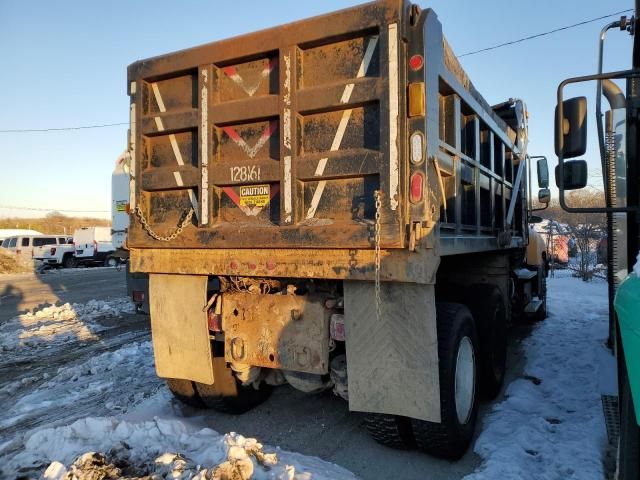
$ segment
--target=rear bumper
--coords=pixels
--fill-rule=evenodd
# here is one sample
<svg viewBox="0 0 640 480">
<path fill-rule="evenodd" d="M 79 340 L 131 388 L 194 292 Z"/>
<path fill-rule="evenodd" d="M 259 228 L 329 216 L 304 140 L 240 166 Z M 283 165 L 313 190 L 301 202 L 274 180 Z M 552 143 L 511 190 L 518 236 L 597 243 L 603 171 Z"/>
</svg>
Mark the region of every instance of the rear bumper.
<svg viewBox="0 0 640 480">
<path fill-rule="evenodd" d="M 321 250 L 285 249 L 130 249 L 130 272 L 202 275 L 217 275 L 292 278 L 312 278 L 342 280 L 366 280 L 373 281 L 375 277 L 375 253 L 373 249 L 369 250 L 325 249 Z M 381 266 L 380 277 L 384 281 L 429 284 L 435 283 L 435 274 L 441 258 L 435 248 L 420 248 L 416 253 L 405 250 L 382 250 L 381 255 Z"/>
</svg>

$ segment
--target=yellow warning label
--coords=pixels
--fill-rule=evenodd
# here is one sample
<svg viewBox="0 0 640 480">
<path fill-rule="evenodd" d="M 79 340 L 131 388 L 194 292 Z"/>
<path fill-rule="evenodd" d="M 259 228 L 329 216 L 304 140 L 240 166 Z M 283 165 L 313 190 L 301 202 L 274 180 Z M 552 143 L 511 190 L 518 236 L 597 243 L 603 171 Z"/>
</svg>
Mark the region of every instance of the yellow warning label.
<svg viewBox="0 0 640 480">
<path fill-rule="evenodd" d="M 128 202 L 125 200 L 119 200 L 121 201 L 116 201 L 116 211 L 119 212 L 126 212 L 126 207 Z"/>
<path fill-rule="evenodd" d="M 252 207 L 254 206 L 263 207 L 269 204 L 270 198 L 270 186 L 267 184 L 263 185 L 240 186 L 240 205 Z"/>
</svg>

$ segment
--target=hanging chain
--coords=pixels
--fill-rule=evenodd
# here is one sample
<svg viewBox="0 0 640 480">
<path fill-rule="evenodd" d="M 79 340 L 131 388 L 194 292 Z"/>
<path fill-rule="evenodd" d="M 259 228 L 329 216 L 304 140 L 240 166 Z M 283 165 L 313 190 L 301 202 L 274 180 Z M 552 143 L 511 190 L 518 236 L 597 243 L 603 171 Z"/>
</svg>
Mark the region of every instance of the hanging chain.
<svg viewBox="0 0 640 480">
<path fill-rule="evenodd" d="M 380 242 L 381 238 L 380 227 L 381 210 L 382 200 L 382 193 L 377 189 L 374 193 L 375 203 L 375 227 L 374 231 L 375 253 L 375 297 L 376 319 L 379 321 L 381 317 L 381 296 L 380 273 L 381 265 Z"/>
<path fill-rule="evenodd" d="M 190 208 L 184 219 L 178 226 L 174 232 L 166 236 L 162 236 L 158 234 L 152 229 L 139 206 L 135 206 L 134 212 L 139 219 L 142 226 L 145 231 L 153 238 L 160 241 L 167 242 L 171 241 L 178 237 L 183 231 L 186 226 L 190 223 L 194 213 L 194 209 Z"/>
</svg>

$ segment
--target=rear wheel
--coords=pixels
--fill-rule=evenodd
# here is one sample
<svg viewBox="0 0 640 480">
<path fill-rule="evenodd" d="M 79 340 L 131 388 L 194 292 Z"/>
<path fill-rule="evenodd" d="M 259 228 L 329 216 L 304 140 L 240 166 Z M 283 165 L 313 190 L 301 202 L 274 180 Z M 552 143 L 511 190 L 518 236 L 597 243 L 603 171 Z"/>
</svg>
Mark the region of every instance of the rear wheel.
<svg viewBox="0 0 640 480">
<path fill-rule="evenodd" d="M 507 324 L 504 300 L 499 288 L 494 285 L 483 284 L 472 286 L 472 297 L 469 305 L 477 327 L 479 343 L 479 356 L 478 361 L 479 387 L 486 398 L 493 399 L 498 395 L 504 382 L 506 366 L 507 344 Z"/>
<path fill-rule="evenodd" d="M 77 267 L 77 260 L 73 255 L 69 254 L 68 254 L 63 257 L 63 267 L 66 268 L 73 268 Z"/>
<path fill-rule="evenodd" d="M 472 315 L 464 305 L 450 303 L 439 303 L 437 307 L 437 325 L 440 381 L 441 423 L 426 422 L 422 420 L 412 419 L 413 432 L 417 447 L 429 454 L 450 459 L 458 459 L 465 453 L 473 436 L 478 413 L 476 363 L 478 348 L 476 333 Z"/>
<path fill-rule="evenodd" d="M 538 298 L 542 300 L 542 304 L 539 308 L 535 315 L 536 321 L 540 321 L 544 320 L 547 316 L 547 278 L 544 272 L 544 267 L 540 267 L 538 273 L 540 279 L 539 283 Z"/>
<path fill-rule="evenodd" d="M 204 404 L 198 395 L 193 382 L 189 380 L 177 379 L 166 379 L 167 386 L 175 397 L 180 401 L 185 404 L 195 408 L 204 408 Z"/>
<path fill-rule="evenodd" d="M 375 441 L 381 444 L 392 448 L 401 449 L 407 449 L 415 446 L 415 441 L 413 437 L 411 422 L 410 418 L 392 415 L 371 413 L 366 415 L 365 420 L 365 426 L 368 432 Z"/>
<path fill-rule="evenodd" d="M 640 478 L 640 431 L 635 413 L 626 366 L 623 359 L 621 359 L 620 400 L 620 434 L 618 452 L 618 480 L 636 480 Z"/>
<path fill-rule="evenodd" d="M 119 265 L 119 263 L 120 263 L 118 258 L 111 256 L 107 256 L 109 257 L 106 257 L 104 262 L 104 266 L 109 267 L 115 267 Z"/>
<path fill-rule="evenodd" d="M 237 414 L 242 414 L 264 402 L 270 395 L 272 387 L 262 381 L 257 388 L 252 385 L 243 385 L 235 376 L 231 368 L 227 366 L 224 356 L 224 344 L 215 341 L 213 347 L 217 350 L 213 359 L 214 373 L 214 385 L 208 385 L 196 382 L 195 387 L 203 403 L 208 407 L 224 413 Z"/>
</svg>

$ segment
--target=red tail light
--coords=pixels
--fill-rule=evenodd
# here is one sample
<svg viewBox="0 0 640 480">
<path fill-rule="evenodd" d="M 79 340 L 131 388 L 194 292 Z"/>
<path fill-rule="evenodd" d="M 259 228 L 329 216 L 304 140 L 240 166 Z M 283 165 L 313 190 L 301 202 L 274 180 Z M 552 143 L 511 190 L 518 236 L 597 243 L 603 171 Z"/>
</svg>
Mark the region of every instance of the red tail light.
<svg viewBox="0 0 640 480">
<path fill-rule="evenodd" d="M 217 332 L 222 332 L 222 315 L 215 313 L 215 309 L 211 308 L 208 312 L 208 327 L 210 331 Z"/>
<path fill-rule="evenodd" d="M 414 203 L 418 202 L 423 199 L 424 177 L 421 172 L 416 172 L 411 176 L 410 183 L 410 200 Z"/>
<path fill-rule="evenodd" d="M 94 252 L 97 253 L 98 251 L 98 245 L 97 241 L 94 240 L 93 242 L 94 248 Z"/>
<path fill-rule="evenodd" d="M 135 303 L 140 303 L 144 302 L 145 296 L 144 291 L 133 290 L 132 294 L 132 298 Z"/>
</svg>

